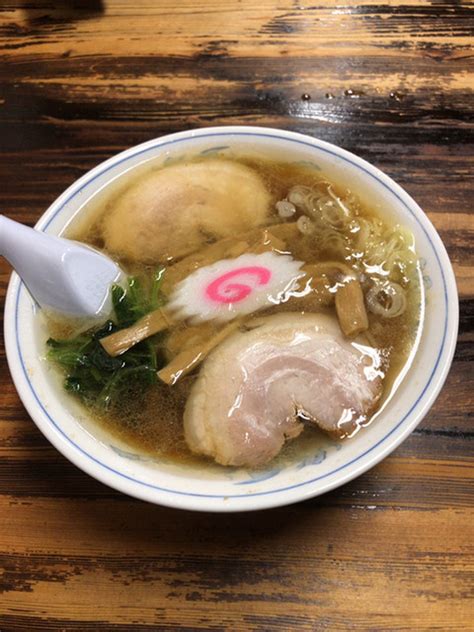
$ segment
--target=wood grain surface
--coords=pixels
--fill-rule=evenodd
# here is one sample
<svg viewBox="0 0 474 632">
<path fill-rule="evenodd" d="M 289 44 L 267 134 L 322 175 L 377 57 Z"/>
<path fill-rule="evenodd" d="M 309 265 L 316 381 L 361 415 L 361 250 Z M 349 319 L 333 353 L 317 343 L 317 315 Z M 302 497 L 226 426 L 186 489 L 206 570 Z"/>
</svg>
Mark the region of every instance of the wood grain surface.
<svg viewBox="0 0 474 632">
<path fill-rule="evenodd" d="M 453 262 L 460 290 L 461 322 L 455 360 L 445 388 L 421 426 L 385 462 L 339 490 L 295 506 L 253 514 L 225 515 L 193 514 L 148 505 L 115 492 L 80 472 L 47 443 L 23 409 L 10 378 L 2 345 L 0 355 L 0 631 L 164 631 L 383 630 L 474 630 L 473 314 L 474 310 L 473 187 L 473 62 L 474 6 L 471 2 L 403 1 L 210 0 L 0 1 L 0 192 L 2 213 L 31 225 L 62 190 L 91 167 L 126 147 L 169 132 L 217 124 L 256 124 L 300 131 L 335 143 L 364 157 L 396 179 L 419 202 L 441 234 Z M 3 305 L 10 268 L 0 261 L 0 301 Z"/>
</svg>

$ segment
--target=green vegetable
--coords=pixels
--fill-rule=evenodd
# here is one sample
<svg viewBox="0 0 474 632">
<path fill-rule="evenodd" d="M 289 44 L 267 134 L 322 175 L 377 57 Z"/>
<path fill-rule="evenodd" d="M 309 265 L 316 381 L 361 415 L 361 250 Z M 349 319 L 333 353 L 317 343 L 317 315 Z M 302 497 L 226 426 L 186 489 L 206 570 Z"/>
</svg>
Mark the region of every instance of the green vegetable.
<svg viewBox="0 0 474 632">
<path fill-rule="evenodd" d="M 153 275 L 151 282 L 151 286 L 148 291 L 144 286 L 144 282 L 137 277 L 130 277 L 127 282 L 127 291 L 115 284 L 112 289 L 112 298 L 117 324 L 119 329 L 127 327 L 133 324 L 143 316 L 164 304 L 164 301 L 160 290 L 164 274 L 164 268 L 159 268 Z"/>
<path fill-rule="evenodd" d="M 131 325 L 144 315 L 162 305 L 164 300 L 160 291 L 164 270 L 159 268 L 148 285 L 136 277 L 129 277 L 126 290 L 115 284 L 112 289 L 112 299 L 116 322 L 109 320 L 99 328 L 92 329 L 74 338 L 66 340 L 56 340 L 51 338 L 47 341 L 48 357 L 64 370 L 66 377 L 64 383 L 65 389 L 75 394 L 87 404 L 106 410 L 119 403 L 122 396 L 141 393 L 156 382 L 158 366 L 159 334 L 136 345 L 130 350 L 115 358 L 108 355 L 100 343 L 100 339 L 118 330 Z"/>
</svg>

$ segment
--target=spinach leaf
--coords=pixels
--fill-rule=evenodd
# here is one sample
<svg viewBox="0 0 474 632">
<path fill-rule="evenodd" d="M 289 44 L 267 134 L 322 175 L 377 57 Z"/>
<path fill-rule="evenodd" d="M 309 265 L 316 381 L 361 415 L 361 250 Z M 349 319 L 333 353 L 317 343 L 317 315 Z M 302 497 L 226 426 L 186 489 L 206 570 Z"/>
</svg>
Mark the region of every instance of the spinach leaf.
<svg viewBox="0 0 474 632">
<path fill-rule="evenodd" d="M 122 396 L 141 393 L 157 381 L 156 373 L 159 367 L 159 349 L 160 335 L 143 341 L 118 357 L 109 356 L 100 343 L 100 339 L 118 330 L 133 324 L 140 318 L 165 303 L 160 288 L 163 277 L 164 269 L 160 268 L 153 276 L 151 282 L 147 283 L 136 277 L 128 278 L 126 290 L 116 284 L 112 289 L 112 299 L 115 315 L 115 321 L 109 320 L 100 327 L 92 329 L 74 338 L 66 340 L 58 340 L 51 338 L 47 341 L 48 351 L 48 358 L 62 368 L 66 375 L 64 383 L 65 389 L 76 395 L 87 404 L 107 410 L 112 406 L 119 403 Z"/>
<path fill-rule="evenodd" d="M 146 283 L 141 279 L 137 277 L 130 277 L 127 282 L 127 287 L 125 291 L 121 286 L 114 285 L 112 289 L 112 300 L 117 322 L 118 328 L 124 328 L 133 324 L 143 316 L 163 305 L 164 301 L 161 291 L 161 286 L 165 269 L 160 267 L 153 275 L 148 288 Z"/>
</svg>

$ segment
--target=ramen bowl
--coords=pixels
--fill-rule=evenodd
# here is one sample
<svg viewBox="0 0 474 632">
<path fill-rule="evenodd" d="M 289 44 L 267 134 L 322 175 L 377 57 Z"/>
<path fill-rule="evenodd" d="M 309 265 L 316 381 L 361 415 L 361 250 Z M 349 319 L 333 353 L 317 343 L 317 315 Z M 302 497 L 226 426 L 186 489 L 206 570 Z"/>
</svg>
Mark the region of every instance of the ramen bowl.
<svg viewBox="0 0 474 632">
<path fill-rule="evenodd" d="M 404 190 L 380 170 L 355 155 L 329 143 L 296 133 L 274 129 L 241 126 L 213 128 L 183 132 L 156 139 L 122 152 L 88 172 L 61 195 L 37 222 L 36 229 L 60 236 L 71 223 L 85 220 L 90 206 L 87 202 L 129 171 L 153 160 L 156 165 L 178 158 L 212 154 L 224 154 L 229 151 L 275 157 L 307 164 L 328 174 L 336 183 L 341 182 L 375 209 L 387 209 L 391 217 L 413 232 L 421 264 L 424 288 L 423 321 L 413 352 L 395 391 L 371 424 L 350 439 L 337 442 L 324 440 L 303 458 L 284 464 L 278 462 L 258 470 L 178 464 L 137 451 L 97 426 L 75 399 L 63 390 L 60 377 L 45 359 L 46 331 L 38 310 L 20 279 L 13 273 L 8 290 L 5 309 L 5 339 L 8 362 L 16 388 L 27 410 L 42 433 L 69 460 L 91 476 L 119 491 L 153 503 L 189 510 L 225 512 L 263 509 L 289 504 L 322 494 L 355 478 L 382 460 L 408 436 L 430 409 L 446 378 L 453 356 L 458 326 L 458 299 L 453 271 L 440 237 L 422 210 Z"/>
</svg>

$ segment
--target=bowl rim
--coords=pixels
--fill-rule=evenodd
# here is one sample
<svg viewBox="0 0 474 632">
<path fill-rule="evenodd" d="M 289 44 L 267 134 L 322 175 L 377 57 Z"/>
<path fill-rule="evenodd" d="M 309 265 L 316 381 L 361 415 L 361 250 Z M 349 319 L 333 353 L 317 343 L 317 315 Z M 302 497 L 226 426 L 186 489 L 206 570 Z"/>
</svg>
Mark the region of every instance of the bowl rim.
<svg viewBox="0 0 474 632">
<path fill-rule="evenodd" d="M 56 423 L 42 406 L 41 401 L 34 389 L 22 360 L 18 337 L 17 312 L 21 290 L 26 291 L 19 277 L 13 272 L 8 288 L 5 305 L 4 335 L 7 359 L 14 384 L 25 407 L 35 423 L 48 440 L 69 460 L 91 476 L 115 489 L 134 497 L 165 506 L 190 510 L 223 512 L 256 510 L 292 504 L 330 491 L 357 477 L 378 463 L 402 443 L 428 412 L 443 386 L 450 368 L 456 344 L 458 325 L 458 301 L 455 277 L 445 248 L 436 230 L 424 212 L 405 190 L 379 169 L 356 155 L 333 144 L 304 134 L 273 128 L 250 126 L 224 126 L 189 130 L 163 136 L 132 147 L 111 157 L 90 170 L 66 189 L 41 216 L 35 227 L 44 231 L 66 204 L 87 185 L 113 167 L 147 151 L 190 139 L 226 136 L 257 136 L 293 142 L 323 151 L 347 162 L 371 176 L 396 196 L 420 225 L 433 249 L 443 281 L 446 316 L 443 338 L 437 358 L 427 383 L 421 391 L 411 409 L 378 441 L 357 456 L 323 476 L 273 490 L 227 496 L 212 494 L 198 494 L 166 489 L 132 478 L 100 461 L 74 442 Z M 338 474 L 334 480 L 319 484 L 321 478 L 328 478 Z M 439 367 L 440 358 L 445 356 L 444 366 Z M 230 499 L 240 499 L 238 504 L 232 503 Z M 364 458 L 371 452 L 370 458 Z M 45 421 L 44 414 L 50 422 Z"/>
</svg>

